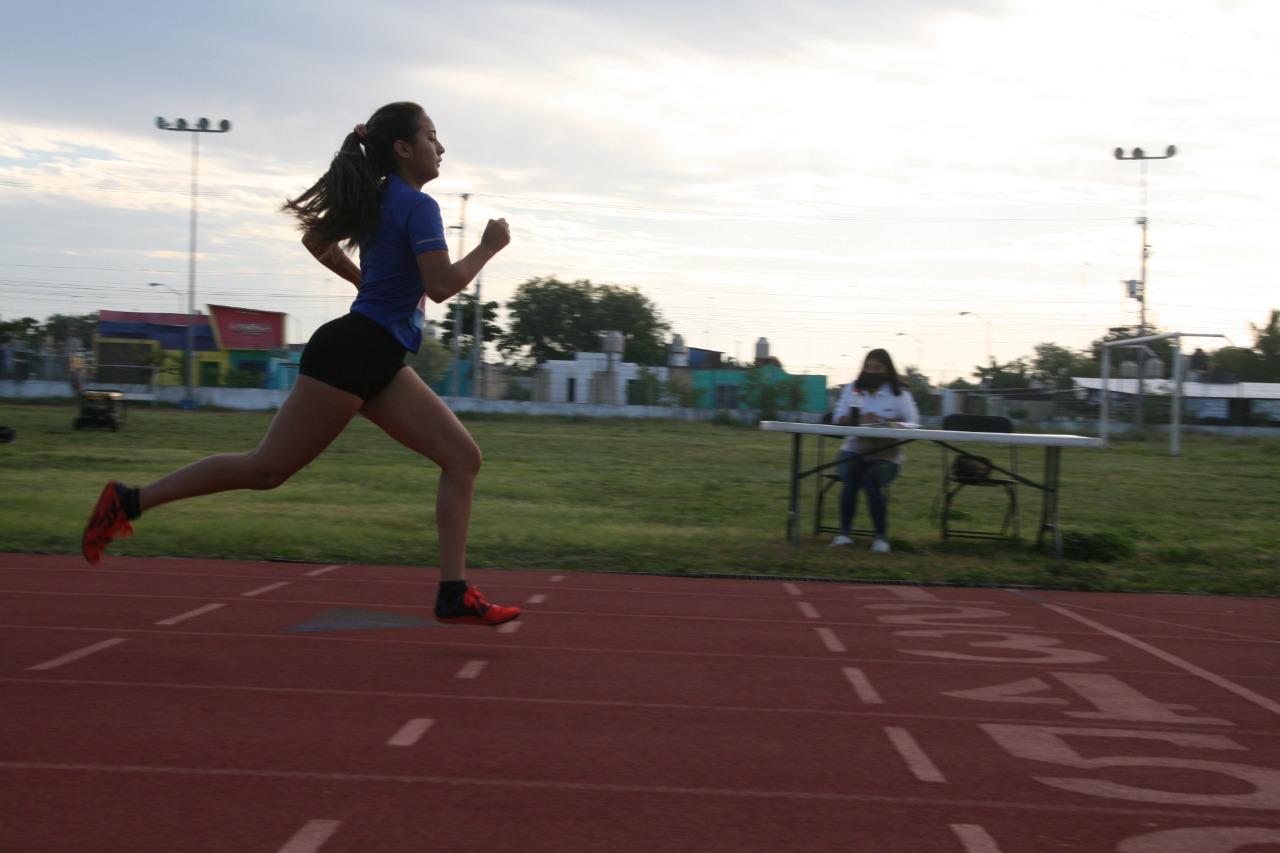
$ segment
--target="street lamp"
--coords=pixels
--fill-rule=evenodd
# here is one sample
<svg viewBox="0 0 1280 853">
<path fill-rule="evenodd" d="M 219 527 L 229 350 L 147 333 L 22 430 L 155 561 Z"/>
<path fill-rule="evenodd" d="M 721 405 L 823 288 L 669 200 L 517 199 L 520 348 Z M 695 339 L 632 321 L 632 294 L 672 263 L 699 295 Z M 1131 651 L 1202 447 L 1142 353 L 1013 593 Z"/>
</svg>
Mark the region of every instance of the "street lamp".
<svg viewBox="0 0 1280 853">
<path fill-rule="evenodd" d="M 162 283 L 156 282 L 149 282 L 147 286 L 154 287 L 159 287 L 169 291 L 178 297 L 179 305 L 179 315 L 183 315 L 182 304 L 182 294 L 174 288 Z M 186 315 L 188 329 L 192 321 L 190 315 Z M 190 358 L 190 353 L 188 350 L 187 357 Z"/>
<path fill-rule="evenodd" d="M 975 312 L 967 311 L 960 311 L 959 316 L 971 316 L 984 322 L 987 328 L 986 348 L 987 356 L 987 368 L 994 367 L 992 348 L 992 323 L 988 320 Z M 985 379 L 985 368 L 983 374 Z"/>
<path fill-rule="evenodd" d="M 1136 220 L 1142 231 L 1142 244 L 1140 274 L 1140 279 L 1125 282 L 1130 297 L 1140 301 L 1140 315 L 1139 336 L 1146 336 L 1146 271 L 1150 248 L 1148 241 L 1148 218 L 1146 214 L 1147 200 L 1147 161 L 1169 159 L 1176 155 L 1176 147 L 1169 144 L 1164 155 L 1148 155 L 1140 148 L 1133 148 L 1131 155 L 1125 155 L 1123 148 L 1115 148 L 1114 155 L 1117 160 L 1135 160 L 1141 162 L 1142 215 Z M 1136 425 L 1141 428 L 1144 422 L 1143 403 L 1143 395 L 1145 380 L 1145 354 L 1140 349 L 1138 361 L 1139 374 L 1138 379 L 1137 409 L 1135 416 Z"/>
<path fill-rule="evenodd" d="M 179 300 L 180 309 L 178 313 L 181 314 L 185 313 L 182 309 L 182 294 L 174 288 L 165 284 L 157 282 L 149 282 L 147 286 L 154 287 L 160 287 L 169 291 L 177 296 Z"/>
<path fill-rule="evenodd" d="M 917 346 L 917 370 L 922 373 L 922 344 L 919 339 L 909 333 L 899 332 L 897 336 L 905 336 L 910 338 L 916 342 Z"/>
<path fill-rule="evenodd" d="M 194 343 L 196 306 L 195 297 L 197 231 L 198 141 L 200 133 L 226 133 L 232 128 L 228 120 L 221 120 L 215 128 L 207 118 L 200 118 L 193 127 L 184 119 L 178 119 L 172 124 L 162 117 L 158 117 L 155 123 L 160 130 L 188 132 L 192 134 L 192 166 L 188 298 L 188 320 L 186 342 L 186 398 L 183 402 L 184 407 L 194 407 Z"/>
</svg>

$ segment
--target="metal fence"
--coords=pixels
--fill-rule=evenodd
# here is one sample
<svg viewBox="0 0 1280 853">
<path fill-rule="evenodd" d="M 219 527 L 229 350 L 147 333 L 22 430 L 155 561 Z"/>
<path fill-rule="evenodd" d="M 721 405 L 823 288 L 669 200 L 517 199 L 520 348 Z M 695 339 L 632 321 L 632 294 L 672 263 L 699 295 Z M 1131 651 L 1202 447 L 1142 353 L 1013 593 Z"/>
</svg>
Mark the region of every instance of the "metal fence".
<svg viewBox="0 0 1280 853">
<path fill-rule="evenodd" d="M 141 385 L 150 386 L 154 384 L 157 368 L 149 363 L 95 364 L 91 354 L 85 354 L 12 348 L 0 348 L 0 381 L 66 382 L 74 392 L 88 385 Z"/>
<path fill-rule="evenodd" d="M 70 381 L 77 368 L 83 369 L 86 362 L 84 358 L 61 352 L 32 350 L 15 348 L 0 348 L 0 379 L 22 381 Z"/>
</svg>

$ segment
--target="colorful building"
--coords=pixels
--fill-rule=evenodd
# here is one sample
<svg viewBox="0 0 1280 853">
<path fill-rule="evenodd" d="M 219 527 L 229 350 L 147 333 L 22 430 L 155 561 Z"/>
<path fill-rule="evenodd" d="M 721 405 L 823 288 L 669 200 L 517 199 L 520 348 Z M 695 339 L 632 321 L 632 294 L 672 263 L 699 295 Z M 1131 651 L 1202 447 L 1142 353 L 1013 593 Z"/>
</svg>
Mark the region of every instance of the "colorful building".
<svg viewBox="0 0 1280 853">
<path fill-rule="evenodd" d="M 296 378 L 299 353 L 285 344 L 285 313 L 211 305 L 206 313 L 196 314 L 192 344 L 194 385 L 207 387 L 232 386 L 288 390 Z M 190 318 L 188 314 L 114 311 L 99 311 L 95 350 L 98 381 L 107 383 L 185 386 L 186 382 L 184 366 L 188 343 L 188 325 Z"/>
</svg>

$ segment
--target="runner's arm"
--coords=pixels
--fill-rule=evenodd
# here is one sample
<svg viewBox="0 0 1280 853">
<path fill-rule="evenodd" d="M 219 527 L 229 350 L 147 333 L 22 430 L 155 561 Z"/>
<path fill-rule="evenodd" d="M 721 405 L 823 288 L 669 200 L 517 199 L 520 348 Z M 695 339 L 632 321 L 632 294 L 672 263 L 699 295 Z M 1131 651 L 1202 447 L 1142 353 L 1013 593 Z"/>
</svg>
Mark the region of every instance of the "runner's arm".
<svg viewBox="0 0 1280 853">
<path fill-rule="evenodd" d="M 303 244 L 314 257 L 324 266 L 352 284 L 359 290 L 362 283 L 362 276 L 359 268 L 343 250 L 339 244 L 326 242 L 309 232 L 304 234 L 302 240 Z"/>
<path fill-rule="evenodd" d="M 510 231 L 505 219 L 489 220 L 480 244 L 456 262 L 451 262 L 448 250 L 430 250 L 417 255 L 418 265 L 426 295 L 435 303 L 441 303 L 465 289 L 487 263 L 510 242 Z"/>
</svg>

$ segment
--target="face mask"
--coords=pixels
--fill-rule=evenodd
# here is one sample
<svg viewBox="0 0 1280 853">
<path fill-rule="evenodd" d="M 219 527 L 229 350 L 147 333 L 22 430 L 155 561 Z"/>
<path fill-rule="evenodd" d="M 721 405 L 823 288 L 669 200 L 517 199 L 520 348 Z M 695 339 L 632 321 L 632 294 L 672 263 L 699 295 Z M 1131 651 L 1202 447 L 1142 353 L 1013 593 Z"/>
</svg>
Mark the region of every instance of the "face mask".
<svg viewBox="0 0 1280 853">
<path fill-rule="evenodd" d="M 871 392 L 878 390 L 886 381 L 886 375 L 877 373 L 868 373 L 864 371 L 860 374 L 856 384 L 859 389 Z"/>
</svg>

